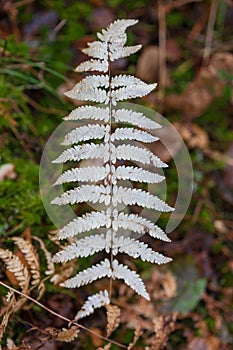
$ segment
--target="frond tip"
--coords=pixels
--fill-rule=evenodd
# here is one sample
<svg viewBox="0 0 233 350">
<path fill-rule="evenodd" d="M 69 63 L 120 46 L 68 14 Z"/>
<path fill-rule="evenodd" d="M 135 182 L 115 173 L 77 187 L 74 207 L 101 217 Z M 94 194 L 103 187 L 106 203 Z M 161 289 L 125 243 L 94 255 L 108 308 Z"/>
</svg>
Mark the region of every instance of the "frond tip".
<svg viewBox="0 0 233 350">
<path fill-rule="evenodd" d="M 107 290 L 105 290 L 88 297 L 88 298 L 84 304 L 81 309 L 76 315 L 74 319 L 76 321 L 93 313 L 95 309 L 109 304 L 110 302 L 109 295 Z"/>
</svg>

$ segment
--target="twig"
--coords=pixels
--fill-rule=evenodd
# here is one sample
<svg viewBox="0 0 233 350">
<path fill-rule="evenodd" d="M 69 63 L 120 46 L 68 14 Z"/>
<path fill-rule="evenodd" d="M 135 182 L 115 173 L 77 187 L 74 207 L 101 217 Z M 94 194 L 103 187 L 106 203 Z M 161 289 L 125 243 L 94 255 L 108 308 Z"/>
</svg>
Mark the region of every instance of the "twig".
<svg viewBox="0 0 233 350">
<path fill-rule="evenodd" d="M 219 0 L 212 0 L 210 10 L 209 18 L 207 28 L 206 38 L 205 42 L 205 46 L 203 56 L 203 65 L 207 64 L 211 53 L 211 50 L 213 38 L 214 24 L 215 26 L 216 17 L 219 4 Z"/>
<path fill-rule="evenodd" d="M 116 345 L 121 348 L 127 349 L 127 346 L 126 346 L 115 341 L 105 337 L 80 324 L 76 322 L 74 322 L 68 318 L 65 317 L 59 314 L 45 306 L 38 301 L 27 295 L 0 281 L 0 285 L 1 285 L 16 293 L 17 294 L 21 295 L 22 297 L 26 298 L 39 306 L 51 314 L 52 314 L 57 317 L 64 320 L 65 321 L 69 324 L 71 324 L 75 325 L 80 328 L 104 340 Z"/>
<path fill-rule="evenodd" d="M 160 112 L 164 111 L 163 110 L 166 81 L 166 10 L 165 6 L 161 0 L 158 0 L 158 11 L 159 33 L 159 91 L 158 96 L 160 104 Z"/>
</svg>

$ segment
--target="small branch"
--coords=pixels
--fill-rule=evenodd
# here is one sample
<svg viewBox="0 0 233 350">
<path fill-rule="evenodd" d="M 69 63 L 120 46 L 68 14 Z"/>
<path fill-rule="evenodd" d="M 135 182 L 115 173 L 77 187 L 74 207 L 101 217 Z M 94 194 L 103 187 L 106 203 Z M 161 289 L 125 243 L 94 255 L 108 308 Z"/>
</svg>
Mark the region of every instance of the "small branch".
<svg viewBox="0 0 233 350">
<path fill-rule="evenodd" d="M 214 26 L 215 24 L 217 12 L 219 4 L 219 0 L 212 0 L 210 10 L 209 18 L 208 23 L 206 36 L 205 45 L 203 56 L 203 65 L 207 64 L 210 56 L 211 52 L 213 37 Z"/>
<path fill-rule="evenodd" d="M 52 314 L 57 317 L 64 320 L 65 321 L 69 324 L 73 323 L 72 324 L 102 339 L 116 345 L 121 348 L 127 349 L 127 346 L 124 345 L 112 340 L 105 337 L 91 330 L 86 327 L 63 316 L 48 308 L 42 304 L 38 301 L 27 295 L 2 282 L 0 280 L 0 285 L 1 285 L 17 294 L 18 294 L 23 297 L 26 298 L 39 306 L 51 314 Z"/>
</svg>

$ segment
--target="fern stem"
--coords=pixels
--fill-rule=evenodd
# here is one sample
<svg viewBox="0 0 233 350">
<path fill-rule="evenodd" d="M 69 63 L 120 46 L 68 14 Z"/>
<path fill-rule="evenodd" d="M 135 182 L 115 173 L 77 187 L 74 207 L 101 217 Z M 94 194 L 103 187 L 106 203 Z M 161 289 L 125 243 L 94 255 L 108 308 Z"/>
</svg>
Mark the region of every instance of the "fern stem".
<svg viewBox="0 0 233 350">
<path fill-rule="evenodd" d="M 110 200 L 109 208 L 111 212 L 111 237 L 110 258 L 110 268 L 113 270 L 112 264 L 113 260 L 112 245 L 113 247 L 113 232 L 112 228 L 113 214 L 113 208 L 112 199 L 113 195 L 112 170 L 112 162 L 111 141 L 112 121 L 112 103 L 111 88 L 112 90 L 111 83 L 111 77 L 110 54 L 109 43 L 108 45 L 108 67 L 109 87 L 109 127 L 110 125 L 109 134 L 109 141 L 108 139 L 109 145 L 109 157 L 110 175 L 109 173 L 110 194 L 111 202 Z M 112 292 L 112 288 L 113 280 L 111 275 L 109 282 L 109 297 L 111 301 Z"/>
</svg>

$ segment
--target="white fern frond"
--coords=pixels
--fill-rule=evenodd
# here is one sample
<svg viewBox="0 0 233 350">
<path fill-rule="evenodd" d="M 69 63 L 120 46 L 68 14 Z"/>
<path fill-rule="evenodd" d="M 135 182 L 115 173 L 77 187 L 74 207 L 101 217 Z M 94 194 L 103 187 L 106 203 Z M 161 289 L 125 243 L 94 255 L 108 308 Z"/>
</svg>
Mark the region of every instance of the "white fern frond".
<svg viewBox="0 0 233 350">
<path fill-rule="evenodd" d="M 113 105 L 116 105 L 116 102 L 132 98 L 142 97 L 147 95 L 148 94 L 154 89 L 156 88 L 157 84 L 129 84 L 131 85 L 114 90 L 113 89 L 111 93 L 112 101 Z"/>
<path fill-rule="evenodd" d="M 118 19 L 112 23 L 105 29 L 103 29 L 101 33 L 97 33 L 97 37 L 103 42 L 106 42 L 110 44 L 115 44 L 115 43 L 122 46 L 125 45 L 125 44 L 127 40 L 127 36 L 125 32 L 128 27 L 131 26 L 135 25 L 138 21 L 139 20 L 127 19 L 121 19 L 123 20 Z"/>
<path fill-rule="evenodd" d="M 109 228 L 111 224 L 110 215 L 109 213 L 102 211 L 103 212 L 98 212 L 92 211 L 92 212 L 84 214 L 82 217 L 78 217 L 73 220 L 70 222 L 68 224 L 58 231 L 58 238 L 60 239 L 64 239 L 66 238 L 75 236 L 83 232 L 95 229 L 99 229 L 101 227 L 105 227 Z"/>
<path fill-rule="evenodd" d="M 98 203 L 96 202 L 102 203 L 104 202 L 107 206 L 110 202 L 111 198 L 110 194 L 111 190 L 110 186 L 96 185 L 83 185 L 79 187 L 69 191 L 65 192 L 60 196 L 55 198 L 51 203 L 52 204 L 62 205 L 69 204 L 79 203 L 83 202 L 87 202 L 89 201 L 93 203 Z"/>
<path fill-rule="evenodd" d="M 150 298 L 147 292 L 144 284 L 142 280 L 136 272 L 131 270 L 126 266 L 122 264 L 118 264 L 120 263 L 116 260 L 113 260 L 112 267 L 113 267 L 112 276 L 115 280 L 115 278 L 119 279 L 123 279 L 126 284 L 130 287 L 138 294 L 144 297 L 145 299 L 150 300 Z"/>
<path fill-rule="evenodd" d="M 151 143 L 157 141 L 159 138 L 152 135 L 145 131 L 140 130 L 133 128 L 116 128 L 114 132 L 111 136 L 111 141 L 120 140 L 126 140 L 124 139 L 134 140 L 147 143 Z"/>
<path fill-rule="evenodd" d="M 166 203 L 156 196 L 152 195 L 149 193 L 140 189 L 135 189 L 127 188 L 120 186 L 114 186 L 113 189 L 113 193 L 112 202 L 115 207 L 118 203 L 123 203 L 127 205 L 133 205 L 137 204 L 137 205 L 151 209 L 157 210 L 163 212 L 169 212 L 174 210 L 173 208 L 166 204 Z"/>
<path fill-rule="evenodd" d="M 141 182 L 152 183 L 157 183 L 162 182 L 165 178 L 165 177 L 155 173 L 139 168 L 131 166 L 126 166 L 122 165 L 124 166 L 119 166 L 116 170 L 116 171 L 115 175 L 117 179 L 128 180 Z"/>
<path fill-rule="evenodd" d="M 116 231 L 120 228 L 122 228 L 126 230 L 131 230 L 136 233 L 143 234 L 147 233 L 151 236 L 158 239 L 168 242 L 172 241 L 167 237 L 167 236 L 163 230 L 152 222 L 148 220 L 145 218 L 141 217 L 136 214 L 130 214 L 130 215 L 122 213 L 117 213 L 114 217 L 114 219 L 112 225 L 114 231 Z"/>
<path fill-rule="evenodd" d="M 135 53 L 140 50 L 142 46 L 141 45 L 129 46 L 123 47 L 115 45 L 114 50 L 114 51 L 110 53 L 110 60 L 113 61 L 120 58 L 123 58 Z"/>
<path fill-rule="evenodd" d="M 108 70 L 108 61 L 106 60 L 91 59 L 81 63 L 75 69 L 76 72 L 96 71 L 102 72 L 106 73 Z"/>
<path fill-rule="evenodd" d="M 108 88 L 109 86 L 109 79 L 108 75 L 90 75 L 84 78 L 74 86 L 72 90 L 78 90 L 76 91 L 90 89 L 90 87 L 93 88 L 97 88 L 101 87 Z"/>
<path fill-rule="evenodd" d="M 103 159 L 105 163 L 109 158 L 110 153 L 109 152 L 109 147 L 108 143 L 104 144 L 97 144 L 91 143 L 89 144 L 84 144 L 76 146 L 75 146 L 64 151 L 62 153 L 59 157 L 54 160 L 53 159 L 53 163 L 64 163 L 68 161 L 78 161 L 84 159 Z"/>
<path fill-rule="evenodd" d="M 124 122 L 129 123 L 133 125 L 137 126 L 141 128 L 150 129 L 156 129 L 161 128 L 161 125 L 146 117 L 141 113 L 130 110 L 124 109 L 117 109 L 113 115 L 115 119 L 116 122 Z"/>
<path fill-rule="evenodd" d="M 107 250 L 106 247 L 106 238 L 104 234 L 97 234 L 89 236 L 80 239 L 64 248 L 63 250 L 55 254 L 53 258 L 53 262 L 66 262 L 75 258 L 80 257 L 86 257 L 94 254 L 103 250 Z"/>
<path fill-rule="evenodd" d="M 128 160 L 139 162 L 143 164 L 152 164 L 156 167 L 160 168 L 169 166 L 167 164 L 163 162 L 149 150 L 140 147 L 129 145 L 121 145 L 117 146 L 115 151 L 116 153 L 116 157 L 117 159 Z"/>
<path fill-rule="evenodd" d="M 89 42 L 86 44 L 90 47 L 82 49 L 82 53 L 83 52 L 90 57 L 97 58 L 105 60 L 109 59 L 108 58 L 108 46 L 107 42 L 93 41 L 94 42 Z"/>
<path fill-rule="evenodd" d="M 110 262 L 107 258 L 96 265 L 95 265 L 80 272 L 75 276 L 67 280 L 60 285 L 69 288 L 77 288 L 84 285 L 91 283 L 96 280 L 105 277 L 111 277 L 112 273 L 112 271 L 110 267 Z"/>
<path fill-rule="evenodd" d="M 82 106 L 75 109 L 66 117 L 65 116 L 64 120 L 75 120 L 90 119 L 103 121 L 108 122 L 110 114 L 109 113 L 109 107 L 104 108 L 91 106 L 87 105 L 88 106 Z"/>
<path fill-rule="evenodd" d="M 135 77 L 130 75 L 118 75 L 111 78 L 111 88 L 114 89 L 120 87 L 127 87 L 132 85 L 134 86 L 138 86 L 138 85 L 147 87 L 149 85 L 138 78 Z M 151 84 L 155 86 L 158 84 Z"/>
<path fill-rule="evenodd" d="M 109 99 L 107 96 L 107 95 L 106 91 L 100 88 L 94 88 L 90 87 L 86 89 L 80 89 L 78 90 L 73 88 L 72 90 L 66 92 L 65 95 L 70 98 L 79 100 L 84 101 L 90 101 L 102 103 L 108 103 Z"/>
<path fill-rule="evenodd" d="M 148 245 L 143 242 L 140 242 L 128 237 L 121 236 L 119 237 L 115 237 L 113 247 L 113 253 L 117 254 L 118 252 L 123 253 L 125 253 L 134 258 L 136 258 L 140 257 L 142 261 L 146 261 L 151 263 L 164 264 L 169 262 L 173 260 L 164 256 L 163 255 L 153 251 L 152 249 L 148 247 Z"/>
<path fill-rule="evenodd" d="M 85 141 L 93 139 L 101 139 L 105 136 L 108 131 L 107 126 L 95 124 L 89 124 L 74 129 L 66 135 L 64 140 L 61 145 L 69 145 L 83 141 Z"/>
<path fill-rule="evenodd" d="M 109 295 L 107 290 L 104 290 L 89 297 L 83 305 L 81 309 L 76 315 L 74 319 L 76 321 L 93 313 L 95 309 L 99 308 L 106 305 L 110 304 L 110 300 Z"/>
<path fill-rule="evenodd" d="M 74 182 L 78 181 L 85 182 L 91 181 L 92 182 L 97 182 L 104 179 L 106 177 L 110 170 L 109 164 L 105 164 L 107 165 L 104 167 L 100 167 L 94 166 L 79 168 L 73 168 L 70 170 L 68 170 L 61 175 L 59 177 L 55 183 L 54 185 L 59 185 L 65 183 Z"/>
</svg>

